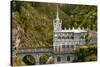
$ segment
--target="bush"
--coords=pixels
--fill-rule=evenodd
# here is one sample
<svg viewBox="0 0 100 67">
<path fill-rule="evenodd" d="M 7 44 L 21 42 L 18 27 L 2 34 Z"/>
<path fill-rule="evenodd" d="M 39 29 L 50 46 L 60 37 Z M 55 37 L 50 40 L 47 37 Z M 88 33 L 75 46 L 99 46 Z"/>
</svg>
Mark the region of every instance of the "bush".
<svg viewBox="0 0 100 67">
<path fill-rule="evenodd" d="M 83 46 L 76 50 L 76 52 L 78 56 L 78 60 L 79 62 L 82 61 L 80 62 L 89 61 L 93 61 L 97 60 L 97 50 L 96 43 L 95 45 L 87 46 Z"/>
<path fill-rule="evenodd" d="M 12 62 L 13 67 L 14 66 L 18 66 L 22 65 L 21 62 L 21 58 L 17 56 L 13 56 L 12 59 L 13 59 Z"/>
</svg>

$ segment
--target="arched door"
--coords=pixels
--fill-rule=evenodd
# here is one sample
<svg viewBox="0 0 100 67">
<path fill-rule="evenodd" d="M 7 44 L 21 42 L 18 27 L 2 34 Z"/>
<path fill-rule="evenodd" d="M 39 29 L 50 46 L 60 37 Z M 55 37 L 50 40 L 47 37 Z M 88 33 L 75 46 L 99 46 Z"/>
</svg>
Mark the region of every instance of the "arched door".
<svg viewBox="0 0 100 67">
<path fill-rule="evenodd" d="M 67 61 L 70 61 L 70 56 L 67 56 Z"/>
<path fill-rule="evenodd" d="M 57 58 L 57 62 L 60 62 L 61 61 L 61 57 L 59 55 Z"/>
</svg>

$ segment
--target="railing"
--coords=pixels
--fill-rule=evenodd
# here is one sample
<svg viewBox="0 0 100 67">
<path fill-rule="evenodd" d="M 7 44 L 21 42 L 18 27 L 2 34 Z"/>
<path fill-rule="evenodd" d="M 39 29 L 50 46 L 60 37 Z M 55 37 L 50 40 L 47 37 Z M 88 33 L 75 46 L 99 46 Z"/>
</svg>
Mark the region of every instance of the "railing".
<svg viewBox="0 0 100 67">
<path fill-rule="evenodd" d="M 53 51 L 53 48 L 35 48 L 31 49 L 27 48 L 29 49 L 19 49 L 15 51 L 19 54 L 22 53 L 22 54 L 25 53 L 49 53 Z"/>
</svg>

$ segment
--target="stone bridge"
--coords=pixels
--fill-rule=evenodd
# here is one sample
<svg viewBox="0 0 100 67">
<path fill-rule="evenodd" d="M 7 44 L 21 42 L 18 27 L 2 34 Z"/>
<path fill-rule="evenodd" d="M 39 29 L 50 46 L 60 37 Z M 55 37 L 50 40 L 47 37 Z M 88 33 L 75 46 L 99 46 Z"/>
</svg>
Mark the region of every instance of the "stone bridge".
<svg viewBox="0 0 100 67">
<path fill-rule="evenodd" d="M 40 64 L 39 63 L 39 60 L 42 55 L 44 54 L 48 54 L 49 56 L 53 56 L 52 50 L 53 52 L 52 48 L 53 49 L 52 47 L 46 48 L 48 47 L 44 48 L 32 48 L 22 49 L 24 48 L 20 49 L 17 49 L 16 51 L 16 55 L 22 59 L 20 60 L 22 60 L 24 56 L 28 55 L 32 55 L 35 59 L 36 61 L 36 65 Z M 23 62 L 20 63 L 25 65 L 25 63 Z"/>
<path fill-rule="evenodd" d="M 74 60 L 75 54 L 74 56 L 74 51 L 72 51 L 70 52 L 69 50 L 65 51 L 58 53 L 60 52 L 56 53 L 58 52 L 53 52 L 53 47 L 47 47 L 43 48 L 25 48 L 27 49 L 20 48 L 22 49 L 17 49 L 15 53 L 16 53 L 17 57 L 20 57 L 22 59 L 20 60 L 24 59 L 22 58 L 27 55 L 31 55 L 35 58 L 36 62 L 36 66 L 37 65 L 41 64 L 39 62 L 40 57 L 44 54 L 47 54 L 51 57 L 53 57 L 53 63 L 60 63 L 68 62 L 72 62 L 73 58 Z M 65 61 L 68 59 L 66 58 L 70 56 L 71 57 L 70 61 Z M 25 65 L 25 63 L 23 61 L 21 63 L 21 64 Z M 61 58 L 61 61 L 59 62 L 59 58 Z M 68 53 L 69 52 L 71 53 Z"/>
</svg>

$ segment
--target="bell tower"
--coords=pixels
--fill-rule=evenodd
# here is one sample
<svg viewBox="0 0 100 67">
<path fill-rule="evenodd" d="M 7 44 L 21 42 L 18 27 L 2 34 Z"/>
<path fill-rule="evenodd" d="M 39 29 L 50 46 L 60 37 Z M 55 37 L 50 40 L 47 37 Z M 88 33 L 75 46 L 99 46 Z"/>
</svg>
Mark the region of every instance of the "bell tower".
<svg viewBox="0 0 100 67">
<path fill-rule="evenodd" d="M 62 22 L 59 18 L 59 15 L 58 6 L 57 9 L 56 19 L 53 20 L 54 30 L 54 32 L 61 31 L 62 29 Z"/>
<path fill-rule="evenodd" d="M 54 53 L 59 53 L 61 49 L 60 50 L 61 45 L 59 42 L 59 45 L 57 41 L 59 36 L 58 34 L 62 31 L 62 22 L 59 17 L 59 15 L 58 6 L 57 9 L 56 17 L 53 21 L 54 32 L 53 39 L 53 47 Z"/>
</svg>

